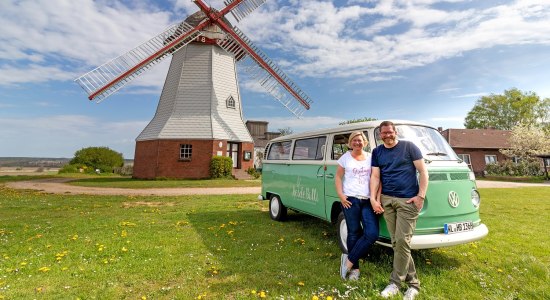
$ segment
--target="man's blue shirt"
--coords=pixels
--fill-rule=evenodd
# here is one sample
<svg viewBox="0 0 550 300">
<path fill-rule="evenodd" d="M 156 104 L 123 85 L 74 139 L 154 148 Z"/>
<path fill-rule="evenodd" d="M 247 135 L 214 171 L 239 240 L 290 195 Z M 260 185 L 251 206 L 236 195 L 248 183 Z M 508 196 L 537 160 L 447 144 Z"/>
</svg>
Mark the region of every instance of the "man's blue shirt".
<svg viewBox="0 0 550 300">
<path fill-rule="evenodd" d="M 419 148 L 410 141 L 399 140 L 397 144 L 391 148 L 386 148 L 383 144 L 378 146 L 373 150 L 372 157 L 372 166 L 380 168 L 380 175 L 382 186 L 382 194 L 395 197 L 404 198 L 410 198 L 416 196 L 419 190 L 419 186 L 416 174 L 417 173 L 413 161 L 424 158 Z"/>
</svg>

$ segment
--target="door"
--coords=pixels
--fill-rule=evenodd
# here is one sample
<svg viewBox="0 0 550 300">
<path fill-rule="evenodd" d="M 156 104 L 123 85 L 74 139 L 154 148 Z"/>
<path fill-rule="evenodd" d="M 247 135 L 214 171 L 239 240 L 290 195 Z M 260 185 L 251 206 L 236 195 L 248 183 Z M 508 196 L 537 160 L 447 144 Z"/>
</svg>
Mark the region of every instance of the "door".
<svg viewBox="0 0 550 300">
<path fill-rule="evenodd" d="M 239 164 L 239 160 L 238 162 L 239 156 L 239 143 L 228 142 L 227 145 L 227 156 L 232 158 L 233 164 L 232 168 L 238 168 Z"/>
</svg>

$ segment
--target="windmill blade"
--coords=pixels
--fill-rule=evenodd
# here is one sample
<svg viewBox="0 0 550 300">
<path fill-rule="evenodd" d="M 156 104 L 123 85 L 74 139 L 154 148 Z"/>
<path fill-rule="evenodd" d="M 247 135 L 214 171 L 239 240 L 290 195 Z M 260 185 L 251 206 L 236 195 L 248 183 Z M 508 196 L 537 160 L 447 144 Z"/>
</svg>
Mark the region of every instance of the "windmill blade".
<svg viewBox="0 0 550 300">
<path fill-rule="evenodd" d="M 126 53 L 107 62 L 93 70 L 79 77 L 75 80 L 88 94 L 90 100 L 95 100 L 100 102 L 149 69 L 160 62 L 171 54 L 189 43 L 202 34 L 199 30 L 208 22 L 204 22 L 200 25 L 194 27 L 185 22 L 181 22 L 172 25 L 156 36 Z"/>
<path fill-rule="evenodd" d="M 275 98 L 292 113 L 299 118 L 300 118 L 304 111 L 309 109 L 312 102 L 311 98 L 296 85 L 282 70 L 245 36 L 236 26 L 231 29 L 236 36 L 232 36 L 230 31 L 225 39 L 216 41 L 218 45 L 228 52 L 233 54 L 240 64 L 244 66 L 244 70 L 252 77 L 258 80 L 260 84 Z"/>
<path fill-rule="evenodd" d="M 225 0 L 224 3 L 227 7 L 221 11 L 222 16 L 226 14 L 226 10 L 230 10 L 231 13 L 235 19 L 239 22 L 257 8 L 266 2 L 266 0 Z"/>
</svg>

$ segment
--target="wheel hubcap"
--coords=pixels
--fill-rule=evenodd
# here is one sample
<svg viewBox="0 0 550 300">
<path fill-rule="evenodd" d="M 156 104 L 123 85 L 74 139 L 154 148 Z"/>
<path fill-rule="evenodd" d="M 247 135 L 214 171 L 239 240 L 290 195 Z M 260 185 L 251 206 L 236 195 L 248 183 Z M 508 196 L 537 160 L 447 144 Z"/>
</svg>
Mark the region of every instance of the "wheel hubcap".
<svg viewBox="0 0 550 300">
<path fill-rule="evenodd" d="M 275 198 L 274 198 L 271 205 L 271 211 L 273 216 L 277 216 L 279 211 L 279 203 L 277 199 Z"/>
</svg>

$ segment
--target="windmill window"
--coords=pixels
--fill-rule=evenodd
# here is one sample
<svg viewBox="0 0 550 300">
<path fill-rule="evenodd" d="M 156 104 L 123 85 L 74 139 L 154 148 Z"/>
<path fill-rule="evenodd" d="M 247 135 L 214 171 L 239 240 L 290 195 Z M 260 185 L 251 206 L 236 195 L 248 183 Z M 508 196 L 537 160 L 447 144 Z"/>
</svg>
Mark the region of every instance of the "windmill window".
<svg viewBox="0 0 550 300">
<path fill-rule="evenodd" d="M 191 160 L 192 154 L 192 145 L 190 144 L 181 144 L 180 147 L 180 160 L 189 161 Z"/>
<path fill-rule="evenodd" d="M 229 96 L 226 101 L 226 104 L 227 108 L 231 108 L 235 109 L 235 101 L 233 97 L 231 96 Z"/>
</svg>

